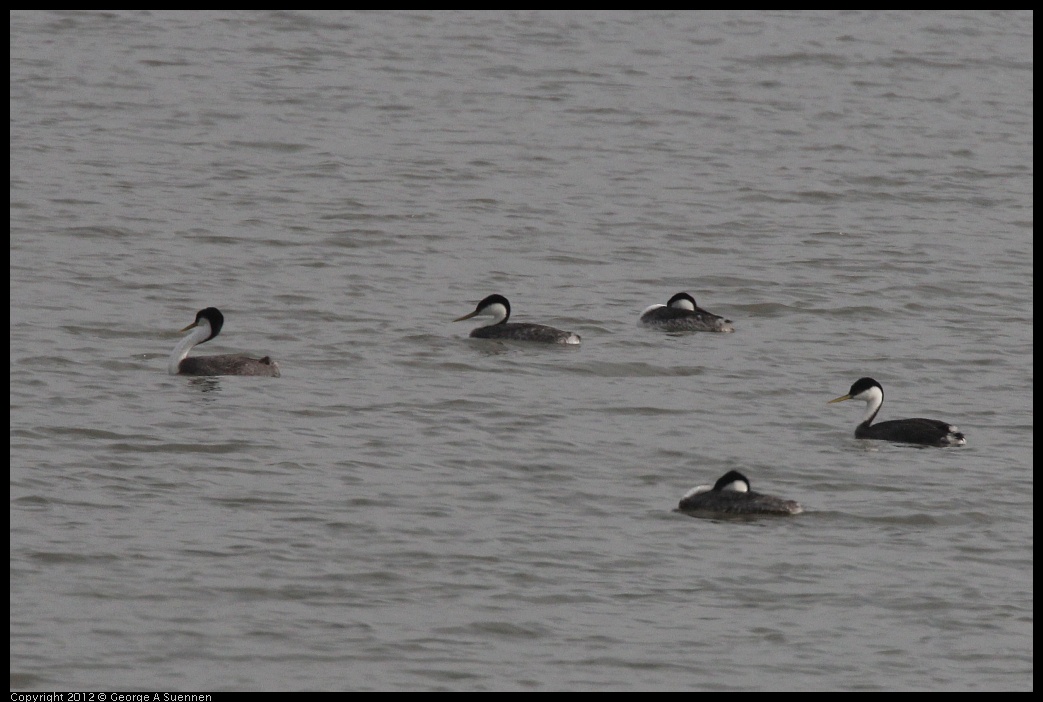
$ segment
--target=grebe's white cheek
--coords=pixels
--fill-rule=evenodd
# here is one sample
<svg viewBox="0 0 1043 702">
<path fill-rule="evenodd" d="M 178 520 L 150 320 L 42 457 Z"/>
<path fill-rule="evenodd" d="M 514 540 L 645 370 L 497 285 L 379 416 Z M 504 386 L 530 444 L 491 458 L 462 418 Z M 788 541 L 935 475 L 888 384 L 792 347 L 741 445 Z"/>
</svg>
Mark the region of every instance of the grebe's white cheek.
<svg viewBox="0 0 1043 702">
<path fill-rule="evenodd" d="M 749 491 L 748 485 L 744 481 L 736 480 L 722 488 L 722 490 L 737 492 L 741 493 L 745 493 Z"/>
</svg>

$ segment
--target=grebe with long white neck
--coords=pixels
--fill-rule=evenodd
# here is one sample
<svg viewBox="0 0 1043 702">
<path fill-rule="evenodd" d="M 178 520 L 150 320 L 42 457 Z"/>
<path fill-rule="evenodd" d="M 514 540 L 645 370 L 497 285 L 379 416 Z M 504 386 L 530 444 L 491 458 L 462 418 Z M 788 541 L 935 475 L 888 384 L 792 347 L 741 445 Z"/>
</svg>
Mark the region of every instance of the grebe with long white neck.
<svg viewBox="0 0 1043 702">
<path fill-rule="evenodd" d="M 867 409 L 862 421 L 856 428 L 855 433 L 856 438 L 936 446 L 957 446 L 966 444 L 966 438 L 956 427 L 943 421 L 923 418 L 916 418 L 892 420 L 871 424 L 882 406 L 884 398 L 882 386 L 874 378 L 864 377 L 854 383 L 847 394 L 829 401 L 835 403 L 852 399 L 865 401 Z"/>
<path fill-rule="evenodd" d="M 455 322 L 467 320 L 480 315 L 491 317 L 492 321 L 486 325 L 473 329 L 469 335 L 473 338 L 524 341 L 570 345 L 578 345 L 581 340 L 579 335 L 541 324 L 527 323 L 509 323 L 510 311 L 510 304 L 504 296 L 497 294 L 487 296 L 481 301 L 473 312 L 453 320 Z"/>
<path fill-rule="evenodd" d="M 168 370 L 171 375 L 211 376 L 224 375 L 259 376 L 280 377 L 279 365 L 268 356 L 259 359 L 237 354 L 189 357 L 191 349 L 216 337 L 223 327 L 224 317 L 217 308 L 210 307 L 199 311 L 196 315 L 195 321 L 180 331 L 193 330 L 176 345 L 170 357 Z"/>
<path fill-rule="evenodd" d="M 697 486 L 684 495 L 679 504 L 678 510 L 684 512 L 698 512 L 735 515 L 746 515 L 767 514 L 790 515 L 802 513 L 803 509 L 798 502 L 751 491 L 748 479 L 738 471 L 732 470 L 717 480 L 713 486 L 705 485 Z"/>
<path fill-rule="evenodd" d="M 664 331 L 691 331 L 734 332 L 731 321 L 698 307 L 694 298 L 686 292 L 680 292 L 671 297 L 666 305 L 658 304 L 650 306 L 643 311 L 640 317 L 641 324 L 655 327 Z"/>
</svg>

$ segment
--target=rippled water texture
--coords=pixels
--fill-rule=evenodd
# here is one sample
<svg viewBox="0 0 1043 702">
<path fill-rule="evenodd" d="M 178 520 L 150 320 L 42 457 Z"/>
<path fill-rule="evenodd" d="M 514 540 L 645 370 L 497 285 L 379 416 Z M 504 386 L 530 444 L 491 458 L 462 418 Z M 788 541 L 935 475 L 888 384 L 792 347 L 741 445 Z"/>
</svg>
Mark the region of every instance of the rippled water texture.
<svg viewBox="0 0 1043 702">
<path fill-rule="evenodd" d="M 1033 675 L 1033 245 L 1033 13 L 675 12 L 18 12 L 11 12 L 11 688 L 21 690 L 1031 690 Z M 868 374 L 888 393 L 880 419 L 922 416 L 948 420 L 968 435 L 966 448 L 927 449 L 854 439 L 861 403 L 826 404 Z M 166 361 L 180 330 L 208 305 L 224 311 L 223 333 L 196 352 L 272 355 L 282 378 L 171 378 Z M 760 491 L 801 502 L 806 512 L 793 518 L 698 519 L 673 511 L 684 492 L 736 468 Z M 581 334 L 579 348 L 508 345 L 467 338 L 476 320 L 451 323 L 492 292 L 510 298 L 513 321 L 541 322 Z M 735 334 L 663 334 L 638 326 L 640 311 L 683 290 L 734 325 Z"/>
</svg>

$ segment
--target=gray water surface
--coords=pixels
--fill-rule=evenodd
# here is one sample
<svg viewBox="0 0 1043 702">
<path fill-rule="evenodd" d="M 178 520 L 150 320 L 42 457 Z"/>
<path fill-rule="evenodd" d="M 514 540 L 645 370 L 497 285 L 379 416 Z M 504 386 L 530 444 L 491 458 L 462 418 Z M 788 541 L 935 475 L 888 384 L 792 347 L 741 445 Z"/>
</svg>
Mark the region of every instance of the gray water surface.
<svg viewBox="0 0 1043 702">
<path fill-rule="evenodd" d="M 19 12 L 11 12 L 11 688 L 31 690 L 1030 690 L 1033 686 L 1033 14 L 1029 12 L 838 13 L 742 12 Z M 199 308 L 214 305 L 227 317 L 223 334 L 196 352 L 269 354 L 281 364 L 282 379 L 169 377 L 166 357 Z M 960 425 L 967 447 L 936 450 L 854 439 L 861 403 L 825 404 L 868 374 L 888 391 L 881 419 L 927 415 Z M 735 468 L 758 490 L 802 502 L 806 513 L 789 519 L 700 520 L 672 511 L 683 493 Z M 494 291 L 512 300 L 513 320 L 544 322 L 582 335 L 578 349 L 506 345 L 467 339 L 472 322 L 450 323 Z M 658 334 L 637 326 L 639 311 L 682 290 L 735 323 L 735 334 Z"/>
</svg>

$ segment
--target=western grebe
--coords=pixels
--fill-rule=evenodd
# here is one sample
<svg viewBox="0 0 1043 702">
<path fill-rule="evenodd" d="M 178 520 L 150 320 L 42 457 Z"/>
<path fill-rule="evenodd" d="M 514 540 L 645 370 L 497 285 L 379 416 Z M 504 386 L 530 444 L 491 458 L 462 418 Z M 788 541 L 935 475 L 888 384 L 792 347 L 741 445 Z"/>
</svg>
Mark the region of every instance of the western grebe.
<svg viewBox="0 0 1043 702">
<path fill-rule="evenodd" d="M 869 439 L 937 446 L 957 446 L 966 444 L 966 438 L 956 427 L 939 420 L 916 418 L 893 420 L 871 424 L 882 406 L 884 398 L 882 386 L 874 378 L 864 377 L 854 383 L 847 394 L 829 401 L 833 403 L 854 399 L 866 401 L 867 410 L 862 422 L 856 427 L 855 436 L 861 439 Z"/>
<path fill-rule="evenodd" d="M 640 316 L 641 323 L 666 331 L 693 331 L 734 332 L 731 321 L 702 309 L 698 307 L 694 298 L 685 291 L 672 296 L 666 305 L 656 304 L 645 309 Z"/>
<path fill-rule="evenodd" d="M 195 321 L 180 331 L 194 330 L 176 345 L 170 357 L 168 368 L 170 374 L 201 376 L 226 375 L 261 376 L 280 377 L 279 365 L 268 356 L 259 359 L 251 358 L 244 355 L 231 354 L 195 357 L 187 357 L 192 348 L 216 337 L 222 329 L 224 320 L 222 313 L 214 307 L 209 307 L 198 312 Z"/>
<path fill-rule="evenodd" d="M 722 514 L 797 514 L 803 511 L 801 505 L 794 501 L 751 491 L 748 479 L 737 471 L 731 469 L 712 486 L 702 485 L 694 488 L 684 495 L 679 504 L 678 510 L 686 512 L 710 512 Z"/>
<path fill-rule="evenodd" d="M 572 345 L 581 343 L 580 336 L 572 332 L 564 331 L 545 325 L 529 323 L 508 323 L 510 312 L 510 304 L 504 296 L 497 294 L 487 296 L 481 301 L 473 312 L 453 320 L 454 322 L 463 321 L 481 315 L 493 317 L 493 321 L 485 326 L 478 327 L 471 331 L 470 337 L 476 338 L 542 342 Z"/>
</svg>

